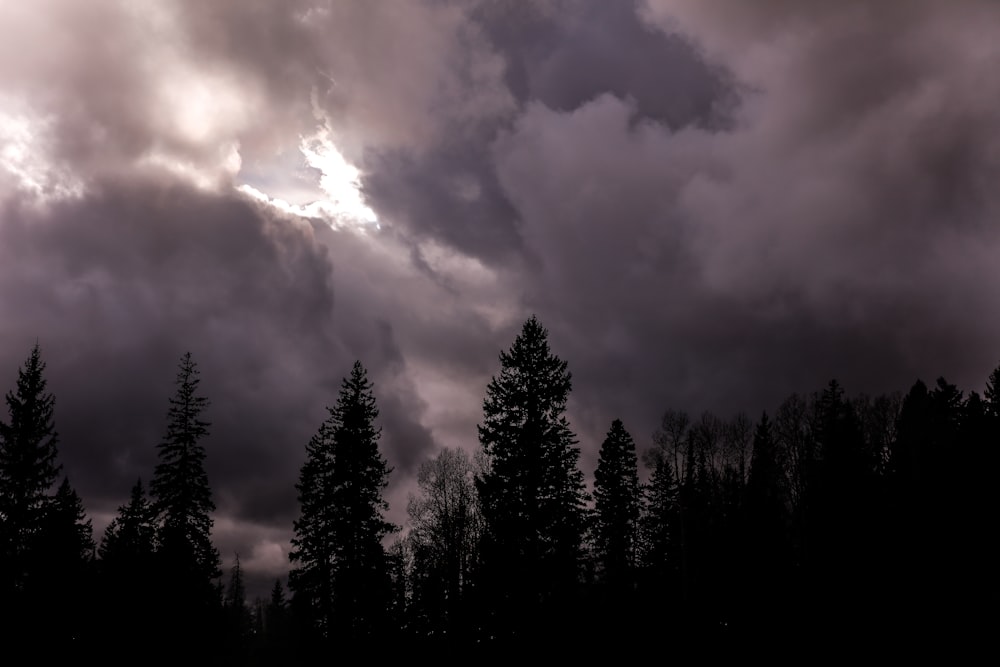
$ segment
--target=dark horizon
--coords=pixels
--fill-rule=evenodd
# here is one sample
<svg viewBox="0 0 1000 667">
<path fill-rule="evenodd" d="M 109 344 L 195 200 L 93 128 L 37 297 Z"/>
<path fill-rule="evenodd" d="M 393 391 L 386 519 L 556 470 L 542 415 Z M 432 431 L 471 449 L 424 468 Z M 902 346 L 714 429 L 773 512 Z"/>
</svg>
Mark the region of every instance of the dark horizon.
<svg viewBox="0 0 1000 667">
<path fill-rule="evenodd" d="M 573 384 L 565 361 L 552 351 L 544 325 L 534 316 L 526 320 L 486 388 L 477 454 L 449 448 L 421 462 L 406 527 L 387 522 L 390 469 L 380 447 L 379 402 L 364 364 L 356 360 L 325 420 L 310 439 L 295 487 L 298 504 L 287 574 L 263 583 L 243 569 L 238 553 L 225 568 L 213 533 L 216 507 L 205 464 L 212 427 L 198 363 L 189 352 L 181 356 L 150 482 L 139 482 L 100 536 L 63 465 L 42 349 L 35 343 L 6 396 L 7 417 L 0 421 L 0 634 L 11 648 L 44 633 L 55 651 L 72 646 L 83 656 L 110 627 L 137 642 L 165 643 L 165 655 L 188 654 L 193 647 L 228 664 L 266 664 L 274 658 L 305 665 L 331 647 L 386 648 L 391 656 L 433 647 L 495 652 L 532 647 L 576 657 L 581 640 L 603 639 L 591 648 L 631 653 L 623 642 L 660 632 L 680 643 L 680 656 L 705 654 L 700 642 L 711 642 L 717 655 L 752 655 L 782 637 L 793 646 L 912 650 L 911 639 L 934 632 L 933 646 L 957 657 L 986 638 L 988 620 L 974 600 L 989 584 L 995 548 L 986 528 L 998 504 L 991 491 L 1000 437 L 1000 365 L 992 370 L 984 393 L 965 392 L 942 378 L 884 395 L 848 394 L 835 379 L 810 395 L 792 394 L 756 419 L 665 410 L 650 447 L 640 447 L 620 418 L 611 422 L 589 481 L 579 466 L 580 444 L 565 415 Z"/>
</svg>

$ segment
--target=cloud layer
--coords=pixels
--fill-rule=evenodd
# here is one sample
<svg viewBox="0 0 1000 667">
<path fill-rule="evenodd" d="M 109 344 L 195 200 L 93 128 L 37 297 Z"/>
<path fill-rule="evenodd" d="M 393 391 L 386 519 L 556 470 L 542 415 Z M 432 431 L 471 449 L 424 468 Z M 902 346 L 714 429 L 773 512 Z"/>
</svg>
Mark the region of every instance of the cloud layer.
<svg viewBox="0 0 1000 667">
<path fill-rule="evenodd" d="M 402 523 L 416 465 L 445 445 L 474 449 L 484 387 L 526 316 L 536 312 L 575 377 L 571 413 L 589 475 L 610 420 L 620 416 L 641 445 L 664 409 L 759 412 L 794 391 L 813 391 L 835 376 L 851 391 L 881 392 L 942 374 L 966 389 L 980 389 L 1000 355 L 1000 307 L 996 305 L 1000 155 L 999 10 L 992 2 L 697 2 L 693 0 L 485 2 L 176 1 L 141 7 L 105 0 L 0 1 L 0 370 L 10 381 L 36 338 L 48 363 L 65 468 L 100 527 L 138 477 L 150 476 L 179 355 L 192 350 L 212 404 L 208 466 L 219 509 L 216 537 L 227 559 L 236 551 L 259 579 L 281 575 L 296 506 L 294 484 L 305 446 L 355 358 L 369 367 L 382 411 L 383 448 L 394 470 L 389 492 L 393 520 Z M 378 227 L 353 219 L 301 149 L 321 137 L 358 173 L 352 196 L 373 209 Z M 237 189 L 242 185 L 288 203 L 284 211 Z M 313 219 L 287 212 L 312 203 Z"/>
</svg>

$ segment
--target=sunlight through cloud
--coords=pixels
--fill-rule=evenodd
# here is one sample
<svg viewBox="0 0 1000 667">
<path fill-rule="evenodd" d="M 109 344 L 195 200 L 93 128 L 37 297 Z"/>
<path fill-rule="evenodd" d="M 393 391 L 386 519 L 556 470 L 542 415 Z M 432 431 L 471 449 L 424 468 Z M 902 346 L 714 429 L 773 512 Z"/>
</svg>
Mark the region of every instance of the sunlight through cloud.
<svg viewBox="0 0 1000 667">
<path fill-rule="evenodd" d="M 57 164 L 48 154 L 48 136 L 51 124 L 45 119 L 15 110 L 0 109 L 0 175 L 5 174 L 13 180 L 15 188 L 32 196 L 41 202 L 79 197 L 83 192 L 83 184 L 67 169 Z"/>
<path fill-rule="evenodd" d="M 298 149 L 303 158 L 311 180 L 318 171 L 318 181 L 311 184 L 310 189 L 315 191 L 316 198 L 306 203 L 295 203 L 273 191 L 264 192 L 272 188 L 263 185 L 257 186 L 246 183 L 237 186 L 237 190 L 256 200 L 267 204 L 286 213 L 307 218 L 324 220 L 334 228 L 348 227 L 363 230 L 371 226 L 379 228 L 378 218 L 373 209 L 366 203 L 362 189 L 360 170 L 348 161 L 333 142 L 328 124 L 324 122 L 315 133 L 300 138 Z M 273 172 L 281 170 L 275 167 L 268 170 Z"/>
</svg>

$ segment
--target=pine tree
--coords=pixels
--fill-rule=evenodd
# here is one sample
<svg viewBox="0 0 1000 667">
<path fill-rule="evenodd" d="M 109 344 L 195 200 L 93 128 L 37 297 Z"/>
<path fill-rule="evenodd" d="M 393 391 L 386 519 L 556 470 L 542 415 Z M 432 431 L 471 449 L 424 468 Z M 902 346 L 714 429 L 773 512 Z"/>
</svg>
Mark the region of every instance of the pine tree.
<svg viewBox="0 0 1000 667">
<path fill-rule="evenodd" d="M 155 551 L 156 527 L 156 515 L 152 505 L 146 496 L 141 477 L 132 488 L 129 502 L 118 507 L 117 515 L 106 528 L 98 550 L 98 554 L 104 569 L 117 575 L 127 575 L 123 578 L 132 585 L 140 583 L 132 575 L 137 577 L 147 571 Z"/>
<path fill-rule="evenodd" d="M 665 624 L 673 624 L 684 608 L 679 605 L 664 605 L 663 600 L 677 600 L 679 596 L 682 548 L 681 521 L 678 483 L 671 463 L 674 459 L 674 448 L 658 440 L 657 445 L 643 454 L 644 465 L 650 471 L 648 481 L 642 486 L 642 505 L 640 521 L 640 546 L 639 555 L 642 586 L 640 586 L 641 608 L 658 610 L 658 613 L 648 615 L 644 629 L 650 632 L 657 632 Z"/>
<path fill-rule="evenodd" d="M 9 417 L 6 422 L 0 421 L 0 601 L 4 606 L 16 604 L 15 598 L 26 594 L 33 567 L 33 556 L 39 532 L 42 528 L 51 500 L 50 493 L 61 467 L 57 462 L 58 436 L 53 422 L 54 398 L 48 391 L 39 346 L 37 342 L 18 373 L 16 389 L 5 394 Z"/>
<path fill-rule="evenodd" d="M 252 618 L 246 599 L 246 589 L 238 552 L 230 572 L 230 578 L 225 593 L 224 603 L 225 607 L 231 650 L 238 650 L 244 648 L 252 630 Z M 230 657 L 235 657 L 231 652 Z"/>
<path fill-rule="evenodd" d="M 592 620 L 599 624 L 595 629 L 614 642 L 636 629 L 633 613 L 637 606 L 635 597 L 638 571 L 639 525 L 642 498 L 634 441 L 619 419 L 615 418 L 600 448 L 598 464 L 594 474 L 594 507 L 591 516 L 590 535 L 595 563 L 597 567 L 596 608 Z"/>
<path fill-rule="evenodd" d="M 78 640 L 90 632 L 90 620 L 86 612 L 93 582 L 93 565 L 95 550 L 91 520 L 87 518 L 81 499 L 65 477 L 48 507 L 40 532 L 38 547 L 34 556 L 40 576 L 32 587 L 32 604 L 38 616 L 46 619 L 46 634 L 51 638 L 59 641 Z"/>
<path fill-rule="evenodd" d="M 230 579 L 226 590 L 225 601 L 227 607 L 231 610 L 241 613 L 247 610 L 246 597 L 246 590 L 243 578 L 242 570 L 238 553 L 235 554 L 234 563 L 230 571 Z"/>
<path fill-rule="evenodd" d="M 389 575 L 382 539 L 396 528 L 383 518 L 388 506 L 382 495 L 391 470 L 377 448 L 381 430 L 373 425 L 378 413 L 372 385 L 362 364 L 356 361 L 348 378 L 343 380 L 337 402 L 307 446 L 307 459 L 302 468 L 299 483 L 300 518 L 294 522 L 293 549 L 289 556 L 294 565 L 288 583 L 293 592 L 293 603 L 310 628 L 322 638 L 339 638 L 349 641 L 371 637 L 383 631 L 390 603 Z"/>
<path fill-rule="evenodd" d="M 478 429 L 485 467 L 475 479 L 484 517 L 483 578 L 492 591 L 488 593 L 497 630 L 507 636 L 540 629 L 543 612 L 552 620 L 571 623 L 571 601 L 579 586 L 586 494 L 582 474 L 578 468 L 579 450 L 564 413 L 572 383 L 566 362 L 551 354 L 545 329 L 534 316 L 526 321 L 509 351 L 500 353 L 501 371 L 488 384 L 484 407 L 484 418 Z"/>
<path fill-rule="evenodd" d="M 166 435 L 158 446 L 159 461 L 156 466 L 150 488 L 158 523 L 158 561 L 161 569 L 165 606 L 175 610 L 166 620 L 167 625 L 181 624 L 168 630 L 203 636 L 217 617 L 219 602 L 217 579 L 221 576 L 219 555 L 211 540 L 214 505 L 204 464 L 206 455 L 202 441 L 209 433 L 209 424 L 200 417 L 210 402 L 198 392 L 200 380 L 197 367 L 189 351 L 181 357 L 176 382 L 176 393 L 169 400 Z"/>
<path fill-rule="evenodd" d="M 139 640 L 149 636 L 149 620 L 155 604 L 149 593 L 148 580 L 155 566 L 156 538 L 157 527 L 155 511 L 147 497 L 142 481 L 138 479 L 131 491 L 129 503 L 119 506 L 116 517 L 107 525 L 98 550 L 99 567 L 105 623 L 117 628 L 122 634 Z"/>
<path fill-rule="evenodd" d="M 598 465 L 595 471 L 594 493 L 595 505 L 594 538 L 598 557 L 605 582 L 614 587 L 631 587 L 636 561 L 637 535 L 641 501 L 635 445 L 633 439 L 619 419 L 615 419 L 600 449 Z"/>
<path fill-rule="evenodd" d="M 645 459 L 651 471 L 649 480 L 644 489 L 644 499 L 641 522 L 642 530 L 642 544 L 641 559 L 643 567 L 649 577 L 661 587 L 669 583 L 675 577 L 679 562 L 679 548 L 680 542 L 679 527 L 678 487 L 671 464 L 671 455 L 660 449 L 653 449 Z"/>
<path fill-rule="evenodd" d="M 783 473 L 778 460 L 771 421 L 765 411 L 755 429 L 749 476 L 744 493 L 744 541 L 748 564 L 753 576 L 746 578 L 747 599 L 745 600 L 749 622 L 772 625 L 776 622 L 775 614 L 782 613 L 789 605 L 785 598 L 787 573 L 789 568 L 789 549 L 787 542 L 788 513 Z"/>
<path fill-rule="evenodd" d="M 284 588 L 280 578 L 276 578 L 271 593 L 265 612 L 265 629 L 269 637 L 283 637 L 285 628 L 288 604 L 286 598 Z"/>
<path fill-rule="evenodd" d="M 808 573 L 812 592 L 807 596 L 813 601 L 826 600 L 814 613 L 830 616 L 825 619 L 830 625 L 837 621 L 831 609 L 845 607 L 860 598 L 861 591 L 876 584 L 868 580 L 877 572 L 870 561 L 872 541 L 878 528 L 876 524 L 877 512 L 873 512 L 875 464 L 867 450 L 854 406 L 845 398 L 844 390 L 836 380 L 831 380 L 823 391 L 817 394 L 814 403 L 813 434 L 818 455 L 806 498 L 809 521 L 805 528 L 809 554 Z M 852 611 L 860 628 L 876 621 L 868 616 L 873 609 L 853 605 Z"/>
</svg>

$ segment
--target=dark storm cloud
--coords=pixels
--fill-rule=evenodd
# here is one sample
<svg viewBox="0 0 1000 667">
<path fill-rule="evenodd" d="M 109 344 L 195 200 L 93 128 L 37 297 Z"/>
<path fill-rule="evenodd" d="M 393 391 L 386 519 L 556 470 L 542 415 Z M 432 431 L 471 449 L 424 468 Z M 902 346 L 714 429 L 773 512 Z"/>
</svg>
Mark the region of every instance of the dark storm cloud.
<svg viewBox="0 0 1000 667">
<path fill-rule="evenodd" d="M 469 20 L 482 30 L 476 50 L 488 49 L 504 60 L 503 81 L 519 104 L 474 129 L 445 137 L 420 152 L 404 149 L 375 153 L 365 163 L 373 169 L 365 189 L 378 209 L 417 232 L 447 241 L 459 250 L 495 262 L 512 262 L 512 252 L 531 256 L 531 249 L 521 242 L 519 212 L 511 206 L 499 184 L 489 150 L 498 133 L 515 120 L 526 104 L 540 103 L 552 109 L 570 111 L 608 92 L 633 101 L 637 118 L 651 118 L 675 128 L 694 123 L 712 126 L 723 123 L 734 97 L 724 70 L 707 66 L 683 38 L 644 26 L 633 2 L 598 2 L 570 0 L 550 3 L 501 2 L 459 3 L 470 8 Z"/>
<path fill-rule="evenodd" d="M 117 183 L 106 193 L 55 206 L 46 212 L 8 201 L 0 225 L 2 366 L 10 384 L 35 338 L 40 342 L 57 402 L 56 423 L 61 434 L 60 457 L 69 476 L 93 512 L 111 513 L 138 476 L 150 481 L 180 355 L 190 349 L 202 372 L 202 391 L 212 401 L 206 416 L 212 424 L 206 465 L 223 522 L 249 522 L 286 535 L 297 512 L 294 487 L 306 443 L 336 399 L 341 380 L 356 357 L 368 366 L 381 404 L 384 454 L 402 474 L 392 481 L 403 484 L 416 459 L 427 456 L 431 440 L 419 422 L 420 404 L 408 379 L 397 377 L 406 370 L 385 323 L 352 308 L 352 298 L 337 299 L 330 268 L 339 251 L 363 257 L 354 237 L 333 232 L 332 252 L 316 241 L 310 224 L 270 217 L 242 198 L 199 192 L 182 183 Z M 343 282 L 349 288 L 376 311 L 378 298 L 360 285 Z M 245 556 L 260 531 L 242 535 Z"/>
<path fill-rule="evenodd" d="M 639 1 L 597 2 L 590 0 L 565 0 L 551 3 L 479 3 L 472 16 L 482 24 L 484 33 L 506 61 L 505 82 L 521 102 L 536 101 L 558 111 L 570 111 L 605 93 L 634 100 L 639 115 L 653 119 L 675 128 L 692 123 L 710 123 L 721 120 L 726 102 L 733 100 L 726 70 L 711 67 L 694 51 L 682 35 L 664 33 L 645 24 L 637 12 Z"/>
<path fill-rule="evenodd" d="M 792 391 L 813 391 L 835 376 L 855 392 L 906 389 L 914 379 L 942 374 L 970 389 L 979 389 L 997 357 L 998 316 L 988 287 L 997 283 L 996 194 L 998 85 L 988 78 L 1000 55 L 987 36 L 1000 17 L 981 3 L 940 4 L 792 3 L 662 3 L 653 15 L 666 32 L 682 31 L 714 64 L 731 70 L 742 91 L 730 125 L 715 130 L 647 122 L 633 100 L 609 94 L 568 112 L 534 103 L 493 146 L 502 185 L 521 216 L 525 245 L 544 259 L 542 269 L 525 280 L 528 301 L 547 319 L 577 370 L 577 411 L 596 439 L 617 412 L 647 437 L 656 412 L 667 406 L 723 412 L 768 408 Z"/>
</svg>

